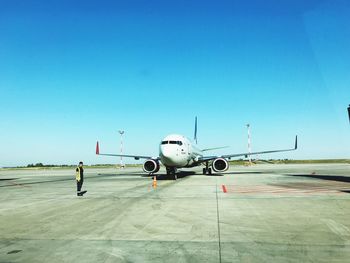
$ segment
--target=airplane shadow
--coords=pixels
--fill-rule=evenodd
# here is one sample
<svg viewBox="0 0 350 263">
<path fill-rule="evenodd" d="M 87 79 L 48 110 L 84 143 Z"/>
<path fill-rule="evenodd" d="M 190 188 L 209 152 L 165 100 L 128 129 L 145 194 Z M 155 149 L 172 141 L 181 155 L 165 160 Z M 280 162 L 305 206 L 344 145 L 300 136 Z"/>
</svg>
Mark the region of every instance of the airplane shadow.
<svg viewBox="0 0 350 263">
<path fill-rule="evenodd" d="M 107 176 L 105 177 L 112 176 L 116 177 L 121 176 L 125 176 L 149 178 L 153 178 L 154 175 L 151 175 L 144 173 L 137 172 L 139 173 L 132 172 L 134 173 L 117 174 L 109 173 L 111 174 L 100 173 L 99 176 Z M 189 176 L 197 175 L 196 174 L 196 173 L 192 171 L 181 171 L 177 172 L 177 177 L 178 179 L 185 178 Z M 157 180 L 174 180 L 173 176 L 161 173 L 157 173 Z"/>
<path fill-rule="evenodd" d="M 300 177 L 311 178 L 323 180 L 334 181 L 348 183 L 350 183 L 350 176 L 332 175 L 322 175 L 304 174 L 284 174 L 287 176 Z"/>
<path fill-rule="evenodd" d="M 17 179 L 15 178 L 4 178 L 0 179 L 0 181 L 9 181 Z"/>
<path fill-rule="evenodd" d="M 181 171 L 177 173 L 177 178 L 180 179 L 185 178 L 187 177 L 196 175 L 197 174 L 193 171 Z M 165 174 L 158 174 L 157 176 L 157 180 L 174 180 L 173 176 Z"/>
<path fill-rule="evenodd" d="M 229 174 L 235 175 L 236 174 L 263 174 L 263 172 L 224 172 L 226 173 L 222 173 L 222 175 Z"/>
<path fill-rule="evenodd" d="M 137 172 L 139 173 L 134 172 L 132 173 L 119 174 L 113 173 L 99 173 L 98 176 L 103 177 L 119 177 L 117 176 L 143 177 L 145 178 L 149 177 L 153 178 L 153 175 L 145 174 L 147 173 L 143 173 Z M 181 171 L 177 172 L 177 177 L 178 179 L 185 178 L 191 176 L 203 176 L 203 174 L 199 172 L 191 171 Z M 162 173 L 157 173 L 157 180 L 174 180 L 173 176 Z M 204 175 L 207 176 L 213 176 L 211 177 L 219 176 L 223 176 L 226 174 L 230 174 L 228 173 L 214 173 L 210 175 Z"/>
<path fill-rule="evenodd" d="M 223 176 L 228 173 L 211 173 L 213 174 L 209 175 L 208 174 L 204 176 L 214 177 L 219 176 Z M 200 174 L 198 175 L 202 175 L 204 174 Z"/>
</svg>

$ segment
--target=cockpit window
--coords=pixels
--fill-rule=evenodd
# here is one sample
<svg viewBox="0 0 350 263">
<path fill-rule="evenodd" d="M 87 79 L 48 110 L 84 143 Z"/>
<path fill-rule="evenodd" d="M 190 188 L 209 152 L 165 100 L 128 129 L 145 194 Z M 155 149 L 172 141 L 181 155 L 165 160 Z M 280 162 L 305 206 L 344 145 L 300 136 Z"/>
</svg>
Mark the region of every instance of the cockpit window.
<svg viewBox="0 0 350 263">
<path fill-rule="evenodd" d="M 162 141 L 161 143 L 162 145 L 167 144 L 176 144 L 181 146 L 182 145 L 183 145 L 182 141 Z"/>
</svg>

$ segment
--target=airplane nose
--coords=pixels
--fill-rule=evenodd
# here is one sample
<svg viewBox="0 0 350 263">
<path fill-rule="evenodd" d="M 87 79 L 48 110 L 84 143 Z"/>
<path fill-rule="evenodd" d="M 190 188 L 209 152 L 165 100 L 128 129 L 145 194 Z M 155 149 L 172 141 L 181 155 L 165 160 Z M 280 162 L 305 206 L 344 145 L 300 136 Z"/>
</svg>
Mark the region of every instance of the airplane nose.
<svg viewBox="0 0 350 263">
<path fill-rule="evenodd" d="M 168 147 L 164 147 L 161 149 L 161 153 L 165 158 L 169 158 L 173 157 L 173 153 L 172 153 L 171 149 L 167 148 Z"/>
<path fill-rule="evenodd" d="M 172 165 L 176 165 L 178 160 L 177 159 L 176 151 L 173 149 L 169 147 L 162 147 L 161 150 L 160 155 L 161 153 L 161 159 L 164 165 L 168 165 L 170 166 Z"/>
</svg>

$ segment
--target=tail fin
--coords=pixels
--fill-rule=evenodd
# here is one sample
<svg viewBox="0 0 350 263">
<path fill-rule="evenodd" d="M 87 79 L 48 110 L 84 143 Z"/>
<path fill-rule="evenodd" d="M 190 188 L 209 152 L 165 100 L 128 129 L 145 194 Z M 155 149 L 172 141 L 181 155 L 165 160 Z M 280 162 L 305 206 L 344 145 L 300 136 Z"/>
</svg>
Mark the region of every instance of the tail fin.
<svg viewBox="0 0 350 263">
<path fill-rule="evenodd" d="M 195 118 L 195 125 L 194 136 L 194 140 L 196 143 L 197 145 L 197 115 Z"/>
<path fill-rule="evenodd" d="M 99 143 L 97 140 L 96 149 L 96 155 L 99 155 Z"/>
</svg>

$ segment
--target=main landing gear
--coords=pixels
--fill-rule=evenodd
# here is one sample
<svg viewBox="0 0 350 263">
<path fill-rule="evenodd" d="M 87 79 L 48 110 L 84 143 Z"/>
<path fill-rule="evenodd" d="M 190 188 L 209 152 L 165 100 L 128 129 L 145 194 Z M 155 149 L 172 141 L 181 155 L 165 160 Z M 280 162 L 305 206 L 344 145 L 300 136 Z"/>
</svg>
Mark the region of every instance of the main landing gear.
<svg viewBox="0 0 350 263">
<path fill-rule="evenodd" d="M 212 175 L 212 168 L 209 167 L 209 163 L 207 161 L 205 164 L 205 168 L 203 168 L 203 175 L 209 174 L 207 175 Z"/>
<path fill-rule="evenodd" d="M 174 180 L 178 180 L 177 179 L 176 169 L 172 167 L 167 167 L 166 170 L 168 176 L 171 176 Z"/>
</svg>

